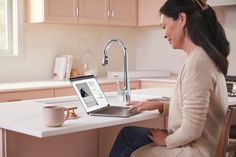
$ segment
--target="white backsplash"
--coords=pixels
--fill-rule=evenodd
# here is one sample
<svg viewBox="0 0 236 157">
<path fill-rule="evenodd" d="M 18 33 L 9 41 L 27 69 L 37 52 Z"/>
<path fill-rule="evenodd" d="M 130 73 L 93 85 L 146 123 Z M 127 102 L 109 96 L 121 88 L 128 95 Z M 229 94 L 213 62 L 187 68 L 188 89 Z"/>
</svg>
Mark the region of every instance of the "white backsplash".
<svg viewBox="0 0 236 157">
<path fill-rule="evenodd" d="M 163 33 L 160 27 L 144 27 L 140 28 L 132 27 L 114 27 L 96 26 L 74 25 L 48 24 L 34 24 L 24 23 L 23 28 L 23 35 L 22 39 L 23 45 L 23 51 L 19 57 L 0 57 L 0 83 L 5 82 L 27 81 L 44 80 L 51 79 L 54 64 L 54 60 L 57 55 L 64 54 L 70 54 L 74 56 L 74 68 L 81 68 L 81 61 L 82 57 L 88 50 L 95 54 L 94 62 L 96 62 L 98 69 L 98 76 L 104 76 L 105 74 L 106 68 L 101 67 L 104 44 L 113 37 L 118 37 L 123 40 L 128 49 L 129 57 L 129 70 L 167 70 L 177 74 L 186 58 L 186 54 L 178 50 L 173 50 L 168 43 L 163 37 Z M 236 23 L 234 19 L 236 18 L 236 6 L 230 6 L 225 9 L 225 22 L 224 26 L 229 40 L 231 43 L 231 53 L 229 57 L 230 64 L 229 69 L 229 75 L 236 75 Z M 109 64 L 107 68 L 110 71 L 121 71 L 123 68 L 123 54 L 121 48 L 114 45 L 109 52 Z"/>
<path fill-rule="evenodd" d="M 156 27 L 151 28 L 142 28 L 138 29 L 136 37 L 136 68 L 139 70 L 168 70 L 173 73 L 177 74 L 180 69 L 186 58 L 186 54 L 181 51 L 177 50 L 173 50 L 166 40 L 163 37 L 163 30 L 162 30 L 158 27 Z"/>
<path fill-rule="evenodd" d="M 230 47 L 231 49 L 230 54 L 228 60 L 229 58 L 229 65 L 228 74 L 231 75 L 236 75 L 236 21 L 233 19 L 236 19 L 236 6 L 230 6 L 225 9 L 225 23 L 224 27 L 226 31 L 227 36 L 230 43 Z"/>
<path fill-rule="evenodd" d="M 95 55 L 94 61 L 97 65 L 99 75 L 104 75 L 106 68 L 101 66 L 102 61 L 103 49 L 106 42 L 113 37 L 119 37 L 124 42 L 127 47 L 129 52 L 129 56 L 135 56 L 135 29 L 131 27 L 130 28 L 120 27 L 91 26 L 71 25 L 49 24 L 34 24 L 24 23 L 24 35 L 21 40 L 23 40 L 23 50 L 20 57 L 0 57 L 0 82 L 26 81 L 43 80 L 47 80 L 52 78 L 52 73 L 54 64 L 54 60 L 57 55 L 64 54 L 70 54 L 74 56 L 73 68 L 83 69 L 81 63 L 83 54 L 89 51 Z M 116 69 L 121 70 L 123 67 L 123 53 L 121 48 L 114 45 L 109 52 L 109 64 L 107 69 Z M 134 57 L 129 57 L 129 65 L 130 69 L 134 68 Z"/>
<path fill-rule="evenodd" d="M 177 73 L 180 69 L 186 58 L 186 54 L 179 50 L 173 50 L 166 40 L 164 39 L 163 35 L 163 31 L 158 27 L 146 27 L 142 28 L 138 28 L 136 35 L 136 69 L 141 70 L 150 70 L 163 69 L 171 71 L 173 73 Z M 229 65 L 228 74 L 231 75 L 236 75 L 236 21 L 232 19 L 236 19 L 236 6 L 228 6 L 224 8 L 225 15 L 224 24 L 223 26 L 225 29 L 227 37 L 230 43 L 231 51 L 229 57 L 228 56 L 229 61 Z"/>
</svg>

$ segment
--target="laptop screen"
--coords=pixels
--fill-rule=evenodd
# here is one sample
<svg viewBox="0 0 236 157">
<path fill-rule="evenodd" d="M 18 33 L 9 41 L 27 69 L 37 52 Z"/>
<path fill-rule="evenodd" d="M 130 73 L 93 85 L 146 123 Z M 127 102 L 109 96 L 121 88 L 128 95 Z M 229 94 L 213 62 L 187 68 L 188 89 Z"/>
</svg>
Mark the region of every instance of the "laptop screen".
<svg viewBox="0 0 236 157">
<path fill-rule="evenodd" d="M 83 76 L 74 78 L 70 78 L 71 83 L 77 94 L 78 95 L 80 100 L 86 111 L 86 112 L 90 112 L 104 107 L 108 106 L 108 102 L 97 81 L 94 75 L 90 75 L 86 76 Z"/>
</svg>

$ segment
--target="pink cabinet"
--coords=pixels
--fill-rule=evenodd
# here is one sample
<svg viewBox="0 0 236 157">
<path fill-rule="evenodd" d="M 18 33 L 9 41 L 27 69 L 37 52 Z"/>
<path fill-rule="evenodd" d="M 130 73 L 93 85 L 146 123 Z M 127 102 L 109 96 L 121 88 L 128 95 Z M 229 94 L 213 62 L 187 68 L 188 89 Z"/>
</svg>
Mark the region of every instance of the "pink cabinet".
<svg viewBox="0 0 236 157">
<path fill-rule="evenodd" d="M 117 87 L 116 83 L 108 83 L 104 84 L 100 84 L 100 86 L 103 92 L 106 92 L 117 91 Z M 130 89 L 132 90 L 136 89 L 140 89 L 140 81 L 134 81 L 136 80 L 130 82 Z M 123 82 L 120 82 L 120 86 L 122 86 L 119 88 L 123 88 Z"/>
<path fill-rule="evenodd" d="M 19 90 L 11 91 L 3 92 L 5 91 L 0 91 L 0 102 L 18 101 L 23 100 L 34 99 L 47 98 L 54 97 L 69 96 L 76 95 L 76 93 L 72 87 L 70 86 L 67 86 L 63 87 L 46 87 L 43 89 L 31 89 Z M 174 88 L 175 86 L 175 82 L 167 82 L 151 80 L 134 80 L 130 81 L 130 86 L 131 90 L 137 89 L 148 88 L 156 88 L 154 87 L 163 88 Z M 100 84 L 100 86 L 103 92 L 106 92 L 117 91 L 117 86 L 115 82 L 110 82 L 112 83 L 106 83 Z M 120 82 L 121 87 L 119 88 L 123 88 L 122 84 L 124 83 Z"/>
<path fill-rule="evenodd" d="M 86 0 L 79 0 L 79 23 L 82 24 L 93 24 L 112 25 L 133 26 L 137 26 L 137 0 Z"/>
<path fill-rule="evenodd" d="M 45 21 L 50 22 L 68 23 L 78 23 L 78 19 L 76 10 L 77 8 L 78 2 L 75 0 L 44 0 L 45 16 Z"/>
<path fill-rule="evenodd" d="M 174 88 L 176 83 L 172 82 L 168 82 L 154 81 L 140 81 L 140 87 L 141 89 L 146 88 Z"/>
<path fill-rule="evenodd" d="M 82 24 L 109 24 L 108 12 L 109 6 L 109 0 L 79 0 L 79 11 L 78 9 L 79 15 L 79 23 Z"/>
<path fill-rule="evenodd" d="M 27 20 L 28 22 L 37 23 L 41 22 L 54 23 L 78 23 L 78 19 L 77 12 L 78 1 L 76 0 L 26 0 L 26 4 L 25 2 L 26 8 L 26 12 Z"/>
<path fill-rule="evenodd" d="M 76 94 L 75 90 L 71 87 L 66 87 L 64 88 L 58 88 L 54 89 L 54 97 L 69 96 L 76 95 Z"/>
<path fill-rule="evenodd" d="M 122 0 L 26 0 L 26 4 L 27 20 L 29 22 L 35 23 L 39 22 L 54 23 L 85 24 L 116 25 L 124 25 L 133 26 L 137 25 L 137 0 L 128 0 L 130 1 Z"/>
<path fill-rule="evenodd" d="M 1 92 L 0 95 L 0 102 L 5 102 L 16 101 L 25 100 L 34 99 L 45 98 L 54 97 L 54 90 L 52 89 L 42 89 L 40 90 L 31 90 L 21 91 L 5 92 Z"/>
<path fill-rule="evenodd" d="M 137 24 L 137 0 L 110 0 L 110 11 L 109 15 L 110 19 L 110 24 L 115 25 L 119 25 L 136 26 Z"/>
<path fill-rule="evenodd" d="M 151 26 L 158 25 L 160 24 L 160 20 L 159 11 L 160 7 L 164 4 L 165 0 L 138 0 L 138 25 L 141 26 Z"/>
</svg>

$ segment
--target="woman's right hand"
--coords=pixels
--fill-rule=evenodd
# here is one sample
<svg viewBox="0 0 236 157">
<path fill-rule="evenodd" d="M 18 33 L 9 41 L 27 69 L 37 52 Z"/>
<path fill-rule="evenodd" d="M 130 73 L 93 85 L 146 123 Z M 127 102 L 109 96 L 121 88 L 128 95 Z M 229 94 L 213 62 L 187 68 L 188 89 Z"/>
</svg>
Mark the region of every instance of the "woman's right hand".
<svg viewBox="0 0 236 157">
<path fill-rule="evenodd" d="M 140 112 L 149 110 L 153 110 L 157 109 L 160 110 L 158 111 L 163 110 L 163 103 L 158 101 L 131 101 L 129 102 L 128 102 L 127 106 L 131 107 L 130 108 L 131 113 L 133 111 L 135 111 Z"/>
</svg>

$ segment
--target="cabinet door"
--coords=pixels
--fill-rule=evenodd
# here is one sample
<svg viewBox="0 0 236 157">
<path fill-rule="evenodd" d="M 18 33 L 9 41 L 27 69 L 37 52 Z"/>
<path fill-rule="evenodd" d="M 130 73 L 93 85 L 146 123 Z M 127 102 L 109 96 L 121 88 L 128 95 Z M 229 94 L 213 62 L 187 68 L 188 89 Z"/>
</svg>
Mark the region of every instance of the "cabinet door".
<svg viewBox="0 0 236 157">
<path fill-rule="evenodd" d="M 0 102 L 7 102 L 14 101 L 27 100 L 32 99 L 47 98 L 54 97 L 54 94 L 53 89 L 45 89 L 43 90 L 34 90 L 24 91 L 12 92 L 8 92 L 0 93 Z"/>
<path fill-rule="evenodd" d="M 45 5 L 44 3 L 45 11 L 45 22 L 62 23 L 78 23 L 77 9 L 78 7 L 78 0 L 45 0 Z"/>
<path fill-rule="evenodd" d="M 137 24 L 137 0 L 110 0 L 110 24 L 113 25 L 119 25 L 136 26 Z"/>
<path fill-rule="evenodd" d="M 100 86 L 103 92 L 108 92 L 115 91 L 119 90 L 117 88 L 117 84 L 115 83 L 108 83 L 104 84 L 100 84 Z M 130 84 L 130 89 L 132 90 L 141 88 L 140 87 L 140 81 L 131 81 Z M 120 87 L 122 90 L 123 86 L 123 82 L 120 82 Z"/>
<path fill-rule="evenodd" d="M 162 88 L 174 88 L 175 87 L 175 83 L 162 82 L 154 81 L 141 81 L 140 85 L 141 89 L 144 88 L 153 88 L 157 87 Z"/>
<path fill-rule="evenodd" d="M 79 0 L 79 23 L 84 24 L 109 24 L 108 11 L 109 5 L 109 1 L 107 0 Z"/>
<path fill-rule="evenodd" d="M 138 20 L 138 25 L 140 26 L 144 26 L 159 25 L 160 23 L 160 18 L 159 11 L 160 7 L 164 4 L 165 0 L 138 0 L 138 15 L 139 13 Z"/>
<path fill-rule="evenodd" d="M 78 23 L 77 9 L 78 7 L 78 0 L 27 0 L 25 1 L 26 5 L 27 20 L 28 22 L 37 23 L 41 22 L 52 23 Z"/>
<path fill-rule="evenodd" d="M 66 87 L 68 88 L 58 88 L 54 90 L 54 96 L 56 97 L 65 96 L 69 96 L 76 95 L 76 94 L 75 90 L 71 87 Z"/>
</svg>

